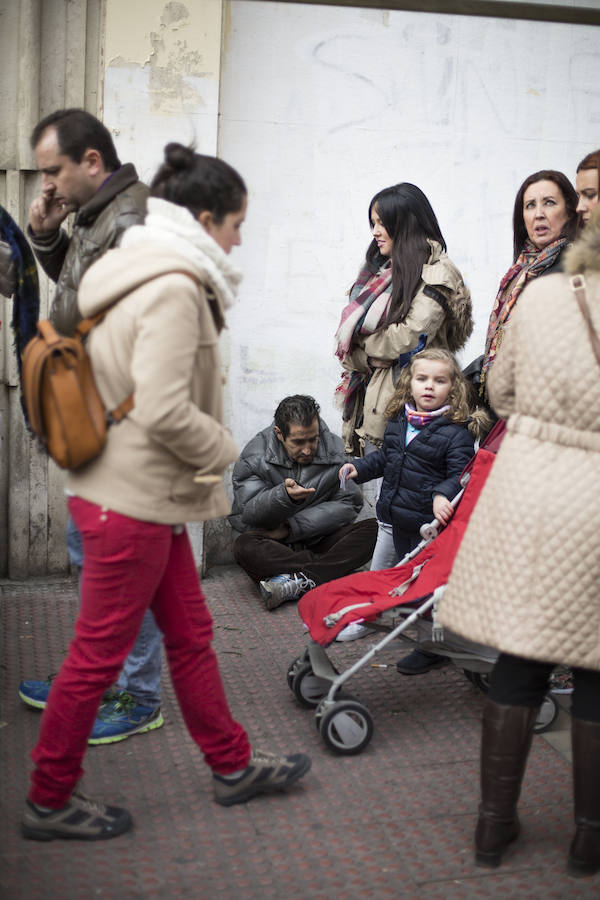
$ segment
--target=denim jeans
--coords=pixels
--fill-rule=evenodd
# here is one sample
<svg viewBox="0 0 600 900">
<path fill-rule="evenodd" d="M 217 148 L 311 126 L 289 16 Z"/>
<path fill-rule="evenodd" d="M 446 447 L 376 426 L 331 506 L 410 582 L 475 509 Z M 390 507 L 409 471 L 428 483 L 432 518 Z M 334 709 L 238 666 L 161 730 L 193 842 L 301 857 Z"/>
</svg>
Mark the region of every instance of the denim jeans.
<svg viewBox="0 0 600 900">
<path fill-rule="evenodd" d="M 374 550 L 370 570 L 377 571 L 387 569 L 396 566 L 399 560 L 394 543 L 393 532 L 391 525 L 378 520 L 378 531 L 376 545 Z"/>
<path fill-rule="evenodd" d="M 39 805 L 57 809 L 64 805 L 82 774 L 82 762 L 102 694 L 114 681 L 134 643 L 146 610 L 151 607 L 162 632 L 172 681 L 188 731 L 203 753 L 206 763 L 217 773 L 227 774 L 246 768 L 251 750 L 246 732 L 231 716 L 212 643 L 213 624 L 200 584 L 186 530 L 176 535 L 170 526 L 128 518 L 74 496 L 69 499 L 69 508 L 84 539 L 85 563 L 82 576 L 80 609 L 66 659 L 54 679 L 42 717 L 38 742 L 32 754 L 34 762 L 30 799 Z"/>
<path fill-rule="evenodd" d="M 148 609 L 144 616 L 137 639 L 129 655 L 124 662 L 122 670 L 116 683 L 118 688 L 127 692 L 142 706 L 155 708 L 159 706 L 161 701 L 161 657 L 162 635 L 155 622 L 152 612 Z M 71 516 L 69 514 L 66 531 L 67 549 L 71 563 L 79 568 L 80 598 L 81 596 L 81 574 L 84 561 L 83 544 L 81 535 Z"/>
<path fill-rule="evenodd" d="M 370 567 L 372 572 L 394 567 L 399 560 L 394 544 L 391 524 L 385 523 L 377 519 L 378 529 L 377 539 Z M 362 485 L 363 494 L 375 509 L 384 478 L 377 478 Z M 377 446 L 366 440 L 364 450 L 365 456 L 378 450 Z"/>
</svg>

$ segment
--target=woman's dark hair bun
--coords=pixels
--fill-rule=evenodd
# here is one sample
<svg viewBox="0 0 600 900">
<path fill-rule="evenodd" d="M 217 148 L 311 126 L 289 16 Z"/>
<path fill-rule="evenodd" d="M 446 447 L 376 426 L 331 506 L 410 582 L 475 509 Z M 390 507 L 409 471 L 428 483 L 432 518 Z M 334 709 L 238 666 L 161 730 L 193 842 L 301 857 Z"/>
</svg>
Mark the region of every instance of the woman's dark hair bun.
<svg viewBox="0 0 600 900">
<path fill-rule="evenodd" d="M 206 209 L 212 213 L 215 224 L 219 224 L 228 213 L 241 210 L 247 194 L 245 183 L 237 171 L 226 162 L 217 158 L 196 153 L 193 145 L 188 147 L 176 142 L 172 142 L 166 145 L 164 152 L 164 159 L 151 184 L 150 196 L 163 199 L 186 208 L 197 218 Z"/>
<path fill-rule="evenodd" d="M 165 161 L 170 168 L 174 171 L 181 171 L 189 169 L 193 167 L 195 163 L 195 151 L 193 146 L 188 147 L 176 142 L 172 142 L 166 145 L 164 153 L 165 157 Z"/>
</svg>

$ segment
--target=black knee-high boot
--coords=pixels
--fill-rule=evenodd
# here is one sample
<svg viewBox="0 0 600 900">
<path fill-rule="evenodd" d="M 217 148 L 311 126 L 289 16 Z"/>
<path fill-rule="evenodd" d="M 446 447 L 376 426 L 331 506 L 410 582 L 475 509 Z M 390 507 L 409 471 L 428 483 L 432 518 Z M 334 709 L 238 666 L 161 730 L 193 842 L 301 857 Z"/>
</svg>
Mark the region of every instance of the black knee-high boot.
<svg viewBox="0 0 600 900">
<path fill-rule="evenodd" d="M 537 708 L 504 705 L 496 703 L 488 698 L 485 702 L 482 727 L 481 762 L 481 801 L 475 837 L 476 865 L 495 867 L 500 865 L 502 855 L 509 843 L 517 838 L 520 828 L 517 812 L 517 804 L 538 710 Z"/>
<path fill-rule="evenodd" d="M 574 876 L 592 875 L 600 870 L 600 723 L 593 722 L 572 718 L 572 735 L 574 802 L 576 829 L 570 848 L 567 865 L 568 873 Z"/>
</svg>

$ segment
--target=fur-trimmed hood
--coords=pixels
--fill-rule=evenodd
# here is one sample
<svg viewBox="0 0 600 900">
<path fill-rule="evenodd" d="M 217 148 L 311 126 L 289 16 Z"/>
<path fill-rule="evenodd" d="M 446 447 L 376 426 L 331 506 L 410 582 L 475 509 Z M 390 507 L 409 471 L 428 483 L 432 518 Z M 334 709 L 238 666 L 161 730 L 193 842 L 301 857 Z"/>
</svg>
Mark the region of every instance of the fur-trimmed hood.
<svg viewBox="0 0 600 900">
<path fill-rule="evenodd" d="M 588 224 L 572 247 L 565 253 L 563 271 L 569 274 L 579 274 L 588 271 L 600 271 L 600 204 L 594 211 Z"/>
<path fill-rule="evenodd" d="M 449 350 L 454 354 L 464 347 L 473 330 L 474 325 L 472 313 L 472 305 L 469 291 L 463 281 L 461 273 L 443 250 L 440 243 L 427 239 L 432 251 L 427 263 L 423 266 L 422 275 L 426 293 L 428 288 L 442 288 L 442 296 L 436 295 L 437 300 L 442 302 L 447 315 L 446 324 L 446 335 Z"/>
</svg>

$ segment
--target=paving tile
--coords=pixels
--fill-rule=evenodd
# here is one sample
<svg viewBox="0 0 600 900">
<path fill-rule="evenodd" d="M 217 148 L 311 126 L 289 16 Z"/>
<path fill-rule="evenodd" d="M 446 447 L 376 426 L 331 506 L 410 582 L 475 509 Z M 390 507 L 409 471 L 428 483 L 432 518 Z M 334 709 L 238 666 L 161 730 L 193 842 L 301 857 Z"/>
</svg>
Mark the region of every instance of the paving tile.
<svg viewBox="0 0 600 900">
<path fill-rule="evenodd" d="M 164 679 L 164 728 L 113 745 L 90 748 L 86 756 L 84 786 L 89 793 L 131 809 L 135 830 L 109 843 L 25 842 L 17 830 L 40 716 L 20 703 L 15 690 L 21 677 L 41 678 L 58 669 L 68 646 L 77 606 L 76 585 L 73 581 L 0 583 L 1 642 L 0 729 L 1 804 L 0 889 L 1 900 L 79 900 L 90 897 L 124 900 L 176 898 L 263 900 L 457 900 L 474 898 L 585 900 L 600 897 L 600 877 L 573 881 L 563 871 L 571 827 L 571 770 L 562 753 L 569 715 L 558 721 L 554 747 L 540 735 L 534 739 L 520 804 L 524 832 L 498 871 L 480 870 L 472 862 L 472 837 L 478 799 L 479 733 L 483 695 L 453 665 L 412 679 L 398 675 L 393 664 L 406 650 L 395 643 L 378 654 L 376 662 L 389 668 L 363 667 L 349 682 L 346 689 L 371 710 L 375 729 L 371 743 L 359 756 L 336 756 L 328 750 L 315 727 L 314 711 L 301 707 L 287 685 L 287 667 L 304 649 L 307 640 L 293 603 L 267 614 L 249 579 L 234 566 L 212 570 L 203 584 L 215 623 L 215 644 L 233 714 L 247 727 L 254 745 L 282 752 L 304 750 L 314 758 L 311 772 L 290 794 L 257 798 L 247 805 L 224 809 L 212 802 L 210 773 L 185 729 L 167 673 Z M 330 657 L 341 670 L 360 658 L 374 638 L 332 646 Z"/>
</svg>

